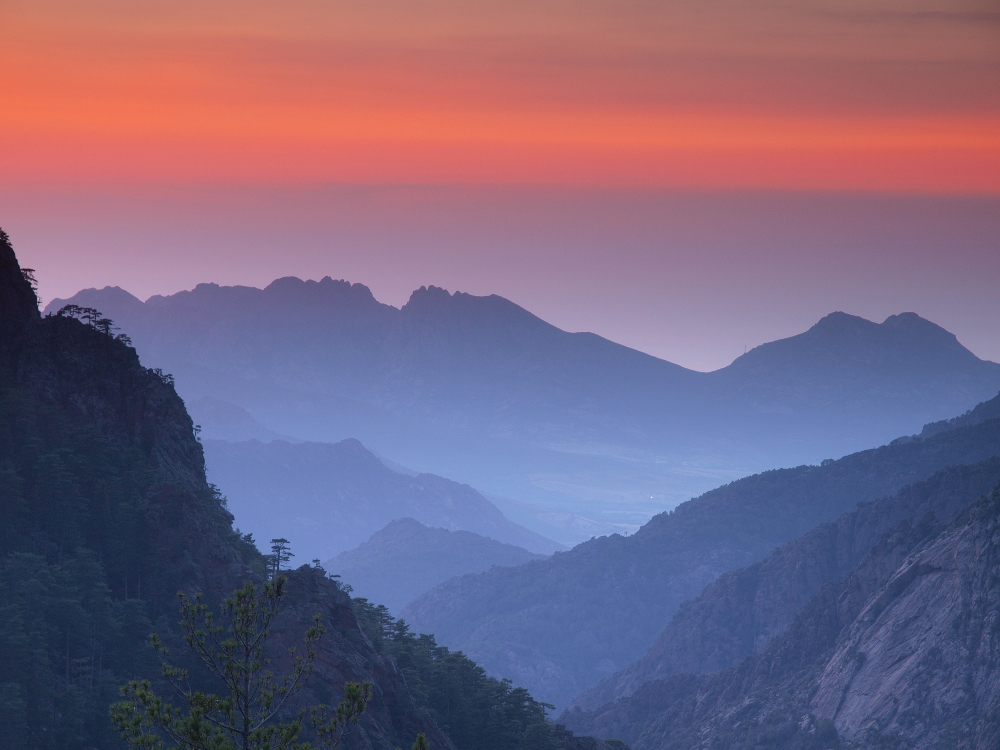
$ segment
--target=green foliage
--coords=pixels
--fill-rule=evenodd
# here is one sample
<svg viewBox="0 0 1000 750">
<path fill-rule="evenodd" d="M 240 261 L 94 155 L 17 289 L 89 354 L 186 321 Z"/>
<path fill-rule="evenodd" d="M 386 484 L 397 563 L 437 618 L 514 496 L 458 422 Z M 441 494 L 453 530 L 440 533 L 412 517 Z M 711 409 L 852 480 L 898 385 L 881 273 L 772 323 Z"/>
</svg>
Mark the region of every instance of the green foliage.
<svg viewBox="0 0 1000 750">
<path fill-rule="evenodd" d="M 182 626 L 185 642 L 208 672 L 223 684 L 227 692 L 221 696 L 192 688 L 187 670 L 167 663 L 167 650 L 154 633 L 150 641 L 162 658 L 162 674 L 186 704 L 186 711 L 158 697 L 149 680 L 132 680 L 121 689 L 126 700 L 111 706 L 112 720 L 130 747 L 139 750 L 161 750 L 167 737 L 184 750 L 307 750 L 313 746 L 300 740 L 306 711 L 289 721 L 277 720 L 288 700 L 303 687 L 312 672 L 317 642 L 325 630 L 318 615 L 305 635 L 303 656 L 290 647 L 291 671 L 277 678 L 270 670 L 264 654 L 272 624 L 278 615 L 287 579 L 281 575 L 259 587 L 249 580 L 223 603 L 223 616 L 228 625 L 216 625 L 214 614 L 199 599 L 181 595 Z M 325 705 L 315 706 L 311 713 L 316 733 L 324 747 L 336 747 L 347 724 L 356 722 L 371 696 L 371 684 L 347 683 L 344 700 L 330 713 Z"/>
<path fill-rule="evenodd" d="M 557 748 L 551 726 L 546 720 L 547 705 L 534 700 L 526 689 L 513 687 L 509 680 L 499 680 L 489 677 L 483 669 L 463 654 L 437 645 L 433 635 L 413 635 L 404 621 L 394 619 L 384 605 L 374 605 L 361 597 L 354 600 L 355 611 L 364 631 L 379 651 L 393 658 L 406 679 L 407 685 L 420 707 L 428 711 L 459 750 L 525 750 L 537 748 Z"/>
</svg>

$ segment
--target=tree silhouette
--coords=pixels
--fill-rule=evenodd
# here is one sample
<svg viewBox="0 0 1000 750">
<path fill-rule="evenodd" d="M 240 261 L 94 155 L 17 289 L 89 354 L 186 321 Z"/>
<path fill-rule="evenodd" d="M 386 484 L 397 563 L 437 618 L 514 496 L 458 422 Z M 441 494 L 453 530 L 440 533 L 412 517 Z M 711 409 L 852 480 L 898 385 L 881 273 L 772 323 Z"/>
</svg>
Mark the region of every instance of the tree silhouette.
<svg viewBox="0 0 1000 750">
<path fill-rule="evenodd" d="M 276 577 L 280 572 L 283 564 L 287 563 L 294 554 L 290 552 L 289 541 L 283 538 L 270 539 L 272 553 L 269 557 L 269 563 L 270 573 L 272 578 Z"/>
<path fill-rule="evenodd" d="M 183 711 L 156 695 L 149 680 L 132 680 L 121 689 L 126 700 L 111 706 L 112 721 L 130 748 L 137 750 L 163 750 L 165 738 L 175 743 L 179 750 L 311 750 L 312 744 L 298 741 L 304 725 L 305 710 L 289 723 L 275 721 L 287 701 L 302 688 L 311 675 L 316 655 L 316 644 L 324 631 L 319 614 L 305 635 L 305 655 L 293 653 L 291 672 L 275 678 L 263 654 L 271 626 L 280 609 L 287 579 L 280 575 L 259 588 L 249 580 L 224 602 L 223 614 L 228 626 L 216 625 L 213 613 L 195 597 L 181 596 L 182 625 L 186 643 L 212 675 L 224 682 L 228 695 L 207 694 L 190 688 L 187 670 L 172 666 L 166 661 L 167 651 L 155 633 L 151 637 L 152 645 L 161 656 L 163 675 L 187 705 Z M 345 728 L 358 720 L 371 697 L 371 683 L 346 683 L 343 701 L 330 712 L 324 704 L 311 708 L 312 724 L 323 748 L 337 748 Z"/>
</svg>

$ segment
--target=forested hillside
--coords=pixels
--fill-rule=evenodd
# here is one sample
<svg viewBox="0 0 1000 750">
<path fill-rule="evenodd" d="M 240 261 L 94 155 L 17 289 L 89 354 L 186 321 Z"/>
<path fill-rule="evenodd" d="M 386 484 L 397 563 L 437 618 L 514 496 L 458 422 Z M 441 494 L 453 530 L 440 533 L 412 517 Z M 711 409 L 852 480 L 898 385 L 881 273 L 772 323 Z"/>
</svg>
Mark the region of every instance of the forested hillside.
<svg viewBox="0 0 1000 750">
<path fill-rule="evenodd" d="M 212 607 L 244 580 L 261 580 L 265 561 L 251 539 L 232 530 L 232 517 L 219 493 L 206 481 L 202 448 L 169 375 L 144 368 L 126 338 L 115 334 L 112 322 L 92 310 L 77 309 L 41 319 L 28 272 L 20 269 L 6 235 L 0 233 L 0 425 L 0 602 L 0 746 L 6 750 L 109 750 L 124 747 L 109 721 L 109 708 L 126 679 L 140 675 L 157 680 L 161 669 L 147 638 L 156 629 L 199 687 L 218 688 L 185 654 L 186 647 L 179 637 L 177 591 L 201 592 Z M 422 732 L 435 750 L 455 747 L 437 725 L 425 701 L 416 701 L 391 654 L 379 653 L 361 627 L 348 594 L 320 568 L 304 566 L 287 574 L 288 601 L 274 627 L 286 645 L 299 640 L 319 613 L 327 630 L 317 645 L 315 672 L 290 709 L 335 702 L 347 681 L 372 682 L 373 696 L 357 727 L 345 737 L 348 750 L 388 750 L 409 745 Z M 527 721 L 518 736 L 497 748 L 549 748 L 525 739 Z M 579 738 L 543 734 L 542 740 L 559 740 L 554 747 L 575 750 Z M 281 665 L 289 659 L 279 642 L 266 654 Z M 526 693 L 518 693 L 524 705 L 537 706 Z M 483 710 L 500 710 L 500 696 Z M 432 676 L 425 681 L 431 691 L 438 685 Z"/>
</svg>

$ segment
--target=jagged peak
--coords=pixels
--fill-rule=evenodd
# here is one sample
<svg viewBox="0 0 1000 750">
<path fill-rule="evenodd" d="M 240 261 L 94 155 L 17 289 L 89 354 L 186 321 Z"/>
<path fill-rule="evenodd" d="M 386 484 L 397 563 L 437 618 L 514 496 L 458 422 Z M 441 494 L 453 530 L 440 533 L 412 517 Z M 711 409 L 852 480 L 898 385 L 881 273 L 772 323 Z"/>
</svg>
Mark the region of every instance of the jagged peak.
<svg viewBox="0 0 1000 750">
<path fill-rule="evenodd" d="M 38 302 L 30 277 L 30 269 L 21 269 L 8 235 L 0 228 L 0 320 L 24 322 L 39 317 Z"/>
<path fill-rule="evenodd" d="M 454 316 L 488 318 L 510 321 L 515 321 L 520 325 L 532 325 L 549 330 L 559 330 L 524 308 L 497 294 L 481 296 L 459 291 L 452 293 L 443 288 L 431 285 L 421 287 L 412 292 L 408 302 L 400 309 L 404 315 L 420 317 L 431 316 Z"/>
</svg>

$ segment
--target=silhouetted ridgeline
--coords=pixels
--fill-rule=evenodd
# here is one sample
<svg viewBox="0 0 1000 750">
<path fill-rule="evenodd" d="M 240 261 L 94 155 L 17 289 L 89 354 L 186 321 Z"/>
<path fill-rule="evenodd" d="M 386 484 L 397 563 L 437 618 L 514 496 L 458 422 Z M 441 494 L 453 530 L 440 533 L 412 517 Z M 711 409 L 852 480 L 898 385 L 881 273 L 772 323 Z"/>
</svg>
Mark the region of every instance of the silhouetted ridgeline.
<svg viewBox="0 0 1000 750">
<path fill-rule="evenodd" d="M 505 299 L 447 292 L 434 286 L 416 290 L 401 310 L 377 302 L 366 287 L 328 278 L 315 282 L 285 277 L 262 290 L 202 284 L 191 291 L 141 302 L 121 289 L 85 290 L 71 300 L 109 313 L 134 340 L 145 361 L 175 373 L 184 398 L 212 397 L 243 407 L 269 429 L 301 439 L 332 442 L 351 437 L 400 463 L 471 484 L 484 492 L 551 507 L 573 507 L 575 513 L 600 512 L 624 497 L 629 510 L 656 509 L 704 492 L 723 478 L 766 468 L 816 462 L 875 445 L 966 410 L 1000 391 L 1000 365 L 979 360 L 948 332 L 910 312 L 878 323 L 835 312 L 802 334 L 757 347 L 715 373 L 694 372 L 590 334 L 563 332 Z"/>
<path fill-rule="evenodd" d="M 570 715 L 574 728 L 622 737 L 638 750 L 675 750 L 758 748 L 840 748 L 902 747 L 920 750 L 947 747 L 988 750 L 1000 744 L 1000 633 L 995 622 L 1000 600 L 1000 544 L 1000 486 L 948 524 L 931 514 L 916 522 L 905 521 L 881 539 L 847 578 L 824 585 L 784 634 L 774 639 L 765 650 L 717 674 L 704 676 L 679 675 L 643 684 L 630 696 L 588 712 Z"/>
<path fill-rule="evenodd" d="M 565 707 L 578 693 L 641 657 L 649 649 L 683 601 L 693 598 L 720 575 L 763 559 L 775 549 L 821 524 L 949 466 L 977 463 L 1000 453 L 1000 418 L 922 438 L 899 442 L 814 466 L 770 471 L 723 486 L 656 517 L 634 535 L 597 538 L 548 559 L 453 579 L 413 601 L 401 614 L 415 629 L 435 633 L 441 643 L 463 650 L 492 673 L 511 677 L 542 699 Z"/>
<path fill-rule="evenodd" d="M 169 376 L 142 367 L 133 348 L 96 326 L 65 316 L 40 317 L 32 288 L 20 269 L 5 234 L 0 236 L 0 483 L 0 746 L 6 750 L 84 750 L 122 747 L 110 725 L 108 709 L 126 678 L 136 675 L 155 676 L 160 671 L 146 640 L 154 627 L 180 657 L 185 647 L 176 642 L 177 590 L 201 590 L 213 602 L 263 567 L 256 547 L 231 529 L 232 518 L 215 490 L 206 482 L 202 448 Z M 435 723 L 429 705 L 416 701 L 392 658 L 378 652 L 360 627 L 352 600 L 322 570 L 305 567 L 290 573 L 288 606 L 273 629 L 289 642 L 297 641 L 319 611 L 328 629 L 320 643 L 316 671 L 292 708 L 335 700 L 346 680 L 373 682 L 374 698 L 357 729 L 348 736 L 347 749 L 408 747 L 417 732 L 424 732 L 435 750 L 455 747 Z M 496 745 L 497 750 L 516 750 L 511 743 Z"/>
</svg>

